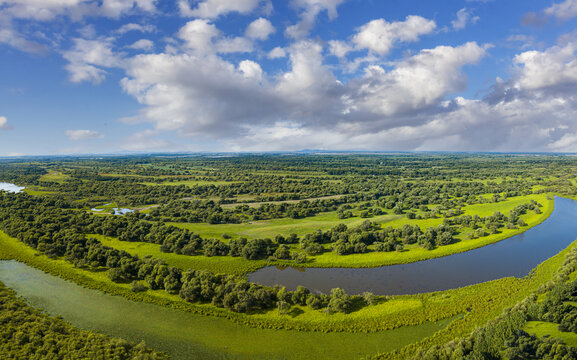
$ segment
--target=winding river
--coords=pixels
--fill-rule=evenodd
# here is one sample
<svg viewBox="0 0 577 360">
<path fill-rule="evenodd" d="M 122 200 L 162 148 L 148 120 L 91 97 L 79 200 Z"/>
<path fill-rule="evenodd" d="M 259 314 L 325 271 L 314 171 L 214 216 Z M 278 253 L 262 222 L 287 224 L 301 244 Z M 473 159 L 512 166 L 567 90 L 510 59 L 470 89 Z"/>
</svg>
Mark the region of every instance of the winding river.
<svg viewBox="0 0 577 360">
<path fill-rule="evenodd" d="M 356 359 L 362 356 L 397 349 L 431 335 L 447 326 L 452 319 L 410 327 L 368 334 L 336 332 L 331 333 L 257 329 L 237 324 L 229 320 L 216 317 L 195 315 L 150 304 L 130 301 L 118 296 L 113 296 L 79 286 L 16 261 L 0 261 L 0 281 L 26 299 L 32 306 L 45 309 L 50 315 L 59 315 L 79 328 L 95 331 L 136 342 L 145 340 L 148 346 L 168 353 L 172 359 L 307 359 L 313 358 L 334 359 Z"/>
<path fill-rule="evenodd" d="M 293 290 L 300 285 L 316 291 L 328 293 L 333 288 L 341 288 L 352 294 L 358 294 L 367 291 L 383 295 L 411 294 L 451 289 L 510 276 L 521 277 L 525 276 L 540 263 L 562 250 L 577 238 L 577 202 L 564 198 L 556 197 L 554 210 L 551 216 L 542 223 L 521 234 L 485 247 L 454 255 L 408 264 L 370 268 L 309 268 L 303 269 L 267 267 L 248 275 L 250 281 L 268 285 L 281 284 Z"/>
</svg>

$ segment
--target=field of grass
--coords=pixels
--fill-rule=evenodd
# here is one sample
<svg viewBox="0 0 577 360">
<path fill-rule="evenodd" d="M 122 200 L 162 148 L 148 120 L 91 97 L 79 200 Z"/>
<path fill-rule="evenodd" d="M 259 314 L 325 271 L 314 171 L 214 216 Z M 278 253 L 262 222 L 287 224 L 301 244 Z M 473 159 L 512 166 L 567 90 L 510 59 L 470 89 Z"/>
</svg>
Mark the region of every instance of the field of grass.
<svg viewBox="0 0 577 360">
<path fill-rule="evenodd" d="M 55 171 L 51 170 L 46 174 L 40 177 L 39 181 L 62 183 L 69 179 L 69 176 L 58 171 Z"/>
<path fill-rule="evenodd" d="M 302 219 L 295 219 L 287 218 L 267 220 L 255 221 L 249 223 L 233 224 L 220 224 L 216 225 L 203 223 L 169 223 L 175 226 L 193 231 L 202 237 L 209 238 L 221 238 L 224 233 L 234 238 L 244 237 L 249 238 L 273 238 L 278 234 L 287 235 L 294 233 L 300 236 L 319 230 L 328 230 L 341 223 L 345 224 L 350 227 L 358 226 L 367 220 L 383 223 L 402 218 L 400 215 L 381 215 L 368 219 L 364 219 L 357 217 L 346 219 L 338 219 L 336 212 L 326 212 Z"/>
<path fill-rule="evenodd" d="M 28 194 L 31 195 L 35 196 L 39 196 L 53 194 L 54 192 L 46 190 L 44 190 L 40 187 L 34 186 L 30 187 L 26 187 L 23 191 Z"/>
<path fill-rule="evenodd" d="M 286 203 L 284 204 L 297 203 L 304 200 L 312 201 L 316 200 L 339 199 L 347 195 L 331 195 L 333 196 L 328 196 L 313 198 L 295 200 L 273 201 L 259 202 L 239 203 L 223 204 L 220 206 L 224 209 L 228 209 L 233 208 L 239 205 L 246 205 L 250 207 L 256 208 L 264 204 L 277 204 Z"/>
<path fill-rule="evenodd" d="M 164 185 L 173 186 L 184 185 L 190 187 L 201 185 L 215 185 L 215 186 L 228 184 L 239 183 L 239 181 L 224 181 L 202 180 L 179 180 L 175 181 L 164 181 L 160 183 L 150 182 L 144 182 L 140 184 L 151 186 L 156 186 L 161 185 L 166 186 Z"/>
<path fill-rule="evenodd" d="M 549 336 L 555 338 L 559 338 L 563 340 L 566 344 L 577 348 L 577 334 L 570 332 L 563 332 L 558 330 L 558 324 L 554 323 L 539 321 L 528 321 L 524 326 L 523 330 L 530 334 L 533 334 L 540 338 L 545 336 Z"/>
</svg>

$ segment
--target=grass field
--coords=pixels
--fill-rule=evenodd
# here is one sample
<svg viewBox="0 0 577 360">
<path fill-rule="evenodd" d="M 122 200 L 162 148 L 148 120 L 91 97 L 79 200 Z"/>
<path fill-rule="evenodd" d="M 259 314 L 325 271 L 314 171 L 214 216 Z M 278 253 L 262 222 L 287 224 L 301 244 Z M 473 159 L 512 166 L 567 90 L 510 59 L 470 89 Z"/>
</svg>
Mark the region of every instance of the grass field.
<svg viewBox="0 0 577 360">
<path fill-rule="evenodd" d="M 294 233 L 300 236 L 310 233 L 317 230 L 328 230 L 341 223 L 345 224 L 350 227 L 358 226 L 367 220 L 384 223 L 403 218 L 399 215 L 381 215 L 368 219 L 364 219 L 357 217 L 346 219 L 338 219 L 336 212 L 326 212 L 302 219 L 295 219 L 287 218 L 267 220 L 255 221 L 249 223 L 233 224 L 221 224 L 215 225 L 203 223 L 169 223 L 175 226 L 193 231 L 206 238 L 221 238 L 224 233 L 234 238 L 244 237 L 249 238 L 273 238 L 278 234 L 287 235 Z"/>
<path fill-rule="evenodd" d="M 69 176 L 58 171 L 49 171 L 48 173 L 40 177 L 39 181 L 53 182 L 62 183 L 69 179 Z"/>
<path fill-rule="evenodd" d="M 566 344 L 577 348 L 577 334 L 570 332 L 563 332 L 558 330 L 558 324 L 554 323 L 539 321 L 528 321 L 524 326 L 523 330 L 530 334 L 533 334 L 540 338 L 545 336 L 549 336 L 562 339 Z"/>
<path fill-rule="evenodd" d="M 295 200 L 273 201 L 259 202 L 239 203 L 223 204 L 220 206 L 224 209 L 230 209 L 235 207 L 239 205 L 246 205 L 253 208 L 257 208 L 263 204 L 277 204 L 286 203 L 284 204 L 297 203 L 306 200 L 311 201 L 318 200 L 337 199 L 343 197 L 347 195 L 331 195 L 333 196 L 328 196 L 313 198 Z"/>
<path fill-rule="evenodd" d="M 23 191 L 28 194 L 30 195 L 37 196 L 53 194 L 54 192 L 52 191 L 44 190 L 40 187 L 34 186 L 30 187 L 26 187 Z"/>
<path fill-rule="evenodd" d="M 190 187 L 201 185 L 214 185 L 216 186 L 237 183 L 241 183 L 238 181 L 224 181 L 202 180 L 179 180 L 175 181 L 164 181 L 160 183 L 150 182 L 144 182 L 140 184 L 151 186 L 157 186 L 161 185 L 166 186 L 164 185 L 173 186 L 184 185 Z"/>
</svg>

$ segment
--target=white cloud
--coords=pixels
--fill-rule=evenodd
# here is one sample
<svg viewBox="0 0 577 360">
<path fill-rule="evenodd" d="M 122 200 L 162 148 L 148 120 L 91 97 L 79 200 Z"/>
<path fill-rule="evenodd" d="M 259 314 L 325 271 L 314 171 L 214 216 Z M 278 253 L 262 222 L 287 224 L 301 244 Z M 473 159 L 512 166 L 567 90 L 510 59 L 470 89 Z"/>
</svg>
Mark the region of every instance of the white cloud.
<svg viewBox="0 0 577 360">
<path fill-rule="evenodd" d="M 333 40 L 329 41 L 329 50 L 331 54 L 340 58 L 344 57 L 350 52 L 354 50 L 354 49 L 349 43 L 345 41 L 336 40 Z"/>
<path fill-rule="evenodd" d="M 473 16 L 472 11 L 472 10 L 465 8 L 461 8 L 457 13 L 457 19 L 451 22 L 451 24 L 454 30 L 461 30 L 465 28 L 468 24 L 475 24 L 480 18 L 477 16 Z"/>
<path fill-rule="evenodd" d="M 202 52 L 211 52 L 213 48 L 212 39 L 220 35 L 220 31 L 212 24 L 208 20 L 197 19 L 188 22 L 187 24 L 180 29 L 178 35 L 180 39 L 184 40 L 189 48 L 195 50 Z"/>
<path fill-rule="evenodd" d="M 27 38 L 10 27 L 6 27 L 4 28 L 0 28 L 0 44 L 6 44 L 22 51 L 31 53 L 40 54 L 48 52 L 48 47 L 46 45 L 33 41 L 26 39 Z"/>
<path fill-rule="evenodd" d="M 275 28 L 274 27 L 269 20 L 261 17 L 257 19 L 250 23 L 245 32 L 245 36 L 249 38 L 262 40 L 266 40 L 269 36 L 275 32 Z"/>
<path fill-rule="evenodd" d="M 218 53 L 226 54 L 227 53 L 248 53 L 253 51 L 253 43 L 248 39 L 241 37 L 236 37 L 232 38 L 221 38 L 215 43 L 214 48 Z"/>
<path fill-rule="evenodd" d="M 178 4 L 181 16 L 205 18 L 210 19 L 233 12 L 235 12 L 246 15 L 252 12 L 261 4 L 262 0 L 205 0 L 198 3 L 197 7 L 193 9 L 191 8 L 188 0 L 179 0 Z"/>
<path fill-rule="evenodd" d="M 545 15 L 553 16 L 561 20 L 568 20 L 572 18 L 577 17 L 577 0 L 566 0 L 562 2 L 554 4 L 550 7 L 544 10 Z"/>
<path fill-rule="evenodd" d="M 45 21 L 52 20 L 59 16 L 66 16 L 78 20 L 86 16 L 101 16 L 117 18 L 128 13 L 136 11 L 153 12 L 156 10 L 155 5 L 156 0 L 103 0 L 99 1 L 95 0 L 2 0 L 1 5 L 3 5 L 3 15 L 11 18 L 30 19 L 41 21 Z"/>
<path fill-rule="evenodd" d="M 383 19 L 374 20 L 360 27 L 357 34 L 353 37 L 353 41 L 358 49 L 367 49 L 380 55 L 384 55 L 388 53 L 395 43 L 400 42 L 414 42 L 418 40 L 420 36 L 430 33 L 436 28 L 435 22 L 419 16 L 409 15 L 405 21 L 389 23 Z"/>
<path fill-rule="evenodd" d="M 562 47 L 555 46 L 542 52 L 538 51 L 528 51 L 515 56 L 514 61 L 520 68 L 520 74 L 518 82 L 518 86 L 523 89 L 534 90 L 548 87 L 561 86 L 565 84 L 577 84 L 577 60 L 574 55 L 577 49 L 577 42 L 571 42 Z"/>
<path fill-rule="evenodd" d="M 270 51 L 267 55 L 268 58 L 270 59 L 274 59 L 283 58 L 287 56 L 286 51 L 284 48 L 280 47 L 276 47 Z"/>
<path fill-rule="evenodd" d="M 106 75 L 106 71 L 102 68 L 120 67 L 122 64 L 122 54 L 115 53 L 112 48 L 112 43 L 114 39 L 108 38 L 89 40 L 76 38 L 74 41 L 74 47 L 64 52 L 63 57 L 70 62 L 65 66 L 70 76 L 70 81 L 78 83 L 86 81 L 91 82 L 96 84 L 102 82 Z"/>
<path fill-rule="evenodd" d="M 0 116 L 0 130 L 10 130 L 11 128 L 11 127 L 8 123 L 7 117 L 3 116 Z"/>
<path fill-rule="evenodd" d="M 263 75 L 263 71 L 260 65 L 257 63 L 253 61 L 249 60 L 245 60 L 239 63 L 239 69 L 246 78 L 255 80 L 259 83 L 262 79 Z"/>
<path fill-rule="evenodd" d="M 460 71 L 461 67 L 478 62 L 485 54 L 485 49 L 472 42 L 458 47 L 441 46 L 428 50 L 424 50 L 416 55 L 397 63 L 394 69 L 388 72 L 379 66 L 369 66 L 363 78 L 351 81 L 349 87 L 353 90 L 348 95 L 348 101 L 353 104 L 348 111 L 359 110 L 364 112 L 390 116 L 409 111 L 413 111 L 437 104 L 444 96 L 452 92 L 464 89 L 466 82 Z"/>
<path fill-rule="evenodd" d="M 98 138 L 102 138 L 104 136 L 103 135 L 96 131 L 82 129 L 80 130 L 66 130 L 65 135 L 71 140 L 76 141 L 92 139 Z"/>
<path fill-rule="evenodd" d="M 119 28 L 116 32 L 120 34 L 124 34 L 128 32 L 135 31 L 141 32 L 144 33 L 148 33 L 156 31 L 156 27 L 153 25 L 143 25 L 132 23 L 127 23 L 129 24 L 125 24 Z"/>
<path fill-rule="evenodd" d="M 132 49 L 137 50 L 151 51 L 154 47 L 154 43 L 151 41 L 147 39 L 141 39 L 128 46 L 128 47 Z"/>
<path fill-rule="evenodd" d="M 337 17 L 337 7 L 347 0 L 294 0 L 290 3 L 295 7 L 300 10 L 300 21 L 296 24 L 286 27 L 285 34 L 290 37 L 298 40 L 307 37 L 310 32 L 313 28 L 315 24 L 317 16 L 322 12 L 326 10 L 330 20 L 332 20 Z"/>
</svg>

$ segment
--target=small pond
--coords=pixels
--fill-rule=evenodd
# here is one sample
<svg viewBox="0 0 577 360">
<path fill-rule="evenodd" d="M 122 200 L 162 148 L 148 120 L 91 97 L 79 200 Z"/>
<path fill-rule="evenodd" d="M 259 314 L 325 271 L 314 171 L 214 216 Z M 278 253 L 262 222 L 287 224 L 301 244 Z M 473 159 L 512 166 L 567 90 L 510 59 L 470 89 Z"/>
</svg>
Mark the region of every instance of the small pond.
<svg viewBox="0 0 577 360">
<path fill-rule="evenodd" d="M 134 212 L 134 210 L 127 208 L 111 207 L 107 207 L 112 204 L 106 204 L 102 206 L 104 207 L 96 208 L 92 208 L 91 211 L 98 212 L 110 212 L 111 209 L 113 211 L 113 215 L 123 215 Z"/>
<path fill-rule="evenodd" d="M 12 183 L 0 182 L 0 191 L 5 191 L 15 193 L 21 192 L 26 187 L 21 187 Z"/>
<path fill-rule="evenodd" d="M 328 293 L 333 288 L 341 288 L 352 294 L 358 294 L 367 291 L 382 295 L 411 294 L 451 289 L 511 276 L 520 277 L 525 276 L 540 263 L 561 251 L 577 238 L 577 202 L 569 199 L 557 197 L 555 201 L 555 208 L 551 216 L 542 223 L 516 236 L 481 248 L 458 254 L 414 263 L 373 268 L 309 268 L 303 269 L 266 267 L 248 275 L 250 281 L 268 285 L 281 284 L 294 291 L 299 284 L 315 291 Z"/>
</svg>

